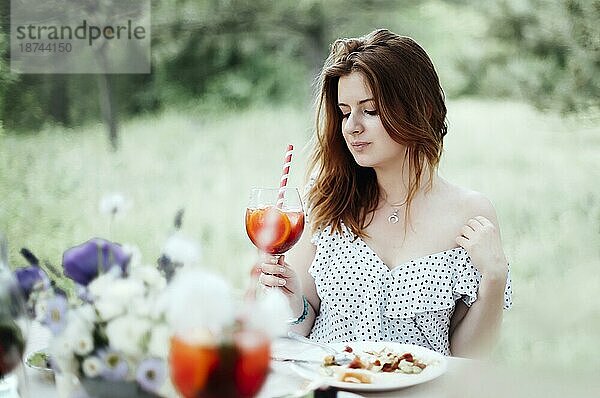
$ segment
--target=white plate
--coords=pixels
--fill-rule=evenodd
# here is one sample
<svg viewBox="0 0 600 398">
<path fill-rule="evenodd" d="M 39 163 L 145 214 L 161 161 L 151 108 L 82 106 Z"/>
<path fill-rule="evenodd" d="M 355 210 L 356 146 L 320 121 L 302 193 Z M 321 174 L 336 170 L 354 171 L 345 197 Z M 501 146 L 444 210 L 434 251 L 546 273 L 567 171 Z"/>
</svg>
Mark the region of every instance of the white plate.
<svg viewBox="0 0 600 398">
<path fill-rule="evenodd" d="M 372 383 L 366 384 L 349 383 L 340 381 L 334 376 L 324 376 L 319 369 L 319 365 L 301 365 L 291 364 L 290 367 L 301 377 L 311 380 L 322 378 L 324 382 L 334 387 L 346 390 L 361 391 L 382 391 L 393 390 L 411 386 L 432 380 L 443 374 L 447 368 L 446 358 L 442 355 L 426 348 L 414 345 L 389 342 L 354 342 L 350 343 L 341 343 L 329 344 L 333 347 L 341 351 L 348 345 L 357 353 L 368 351 L 380 351 L 385 347 L 399 354 L 410 352 L 413 356 L 428 365 L 420 374 L 386 373 L 378 373 L 366 371 L 372 378 Z M 314 360 L 322 359 L 326 354 L 317 347 L 314 351 L 311 347 L 309 354 L 308 349 L 304 357 L 310 356 Z"/>
</svg>

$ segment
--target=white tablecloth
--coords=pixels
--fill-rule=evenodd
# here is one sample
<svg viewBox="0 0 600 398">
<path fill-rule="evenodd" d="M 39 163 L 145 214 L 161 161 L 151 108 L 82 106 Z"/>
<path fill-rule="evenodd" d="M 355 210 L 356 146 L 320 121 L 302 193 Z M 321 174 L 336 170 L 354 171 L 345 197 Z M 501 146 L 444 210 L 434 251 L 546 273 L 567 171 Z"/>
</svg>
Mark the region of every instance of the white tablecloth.
<svg viewBox="0 0 600 398">
<path fill-rule="evenodd" d="M 557 397 L 563 398 L 570 397 L 600 397 L 600 381 L 591 379 L 578 380 L 568 375 L 564 377 L 546 372 L 499 369 L 485 362 L 449 357 L 447 372 L 436 379 L 426 383 L 394 391 L 371 393 L 359 393 L 364 397 L 376 397 L 380 398 L 397 397 L 428 398 L 450 398 L 491 397 L 506 398 L 543 396 L 544 398 Z M 272 398 L 291 393 L 307 385 L 306 381 L 293 372 L 288 363 L 273 363 L 273 369 L 258 398 Z M 31 369 L 26 368 L 30 394 L 30 398 L 59 398 L 54 383 Z M 49 332 L 37 324 L 33 324 L 29 339 L 27 352 L 47 347 Z M 289 340 L 275 342 L 274 349 L 280 351 L 282 346 L 292 351 L 303 349 L 303 345 Z"/>
</svg>

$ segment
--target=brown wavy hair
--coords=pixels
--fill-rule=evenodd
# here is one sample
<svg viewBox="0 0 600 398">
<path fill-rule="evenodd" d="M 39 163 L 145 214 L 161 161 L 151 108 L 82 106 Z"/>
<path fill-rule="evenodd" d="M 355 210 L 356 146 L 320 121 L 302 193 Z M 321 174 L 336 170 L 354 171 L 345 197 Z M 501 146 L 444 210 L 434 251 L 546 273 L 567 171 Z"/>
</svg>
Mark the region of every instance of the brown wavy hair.
<svg viewBox="0 0 600 398">
<path fill-rule="evenodd" d="M 422 47 L 409 37 L 400 36 L 385 29 L 379 29 L 359 38 L 339 39 L 334 42 L 319 77 L 316 99 L 316 128 L 308 171 L 310 175 L 316 178 L 308 193 L 307 201 L 310 205 L 310 217 L 313 231 L 331 224 L 333 231 L 342 232 L 342 221 L 356 236 L 365 237 L 364 229 L 368 226 L 378 205 L 381 194 L 374 169 L 358 166 L 346 145 L 341 130 L 343 116 L 338 107 L 337 93 L 339 78 L 354 72 L 361 72 L 368 82 L 383 126 L 392 139 L 406 148 L 405 159 L 410 176 L 405 211 L 406 219 L 409 220 L 411 202 L 420 187 L 423 173 L 428 170 L 430 183 L 439 162 L 443 148 L 443 138 L 447 132 L 445 97 L 432 61 Z"/>
</svg>

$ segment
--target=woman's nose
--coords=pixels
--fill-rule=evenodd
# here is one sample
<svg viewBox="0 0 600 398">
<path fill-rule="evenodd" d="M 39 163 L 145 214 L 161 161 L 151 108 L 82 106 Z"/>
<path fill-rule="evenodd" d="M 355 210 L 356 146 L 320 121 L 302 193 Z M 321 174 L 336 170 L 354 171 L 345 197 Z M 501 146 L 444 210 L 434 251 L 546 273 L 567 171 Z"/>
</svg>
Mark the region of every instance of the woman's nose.
<svg viewBox="0 0 600 398">
<path fill-rule="evenodd" d="M 350 134 L 352 135 L 359 134 L 363 131 L 363 127 L 359 120 L 351 113 L 348 117 L 345 124 L 343 126 L 343 132 L 346 134 Z"/>
</svg>

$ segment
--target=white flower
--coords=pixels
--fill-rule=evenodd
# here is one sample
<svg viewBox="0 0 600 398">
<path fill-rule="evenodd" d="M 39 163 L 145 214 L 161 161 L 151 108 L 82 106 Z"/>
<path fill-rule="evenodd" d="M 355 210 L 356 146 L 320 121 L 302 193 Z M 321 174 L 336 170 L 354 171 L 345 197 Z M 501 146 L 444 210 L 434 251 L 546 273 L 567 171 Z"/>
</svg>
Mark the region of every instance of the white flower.
<svg viewBox="0 0 600 398">
<path fill-rule="evenodd" d="M 55 364 L 60 372 L 77 374 L 78 364 L 73 354 L 73 347 L 69 337 L 63 333 L 53 337 L 50 342 L 49 347 L 49 354 Z"/>
<path fill-rule="evenodd" d="M 97 377 L 102 373 L 103 365 L 102 361 L 98 357 L 90 356 L 83 361 L 82 366 L 83 371 L 85 376 L 91 378 Z"/>
<path fill-rule="evenodd" d="M 82 356 L 87 354 L 91 352 L 94 348 L 93 339 L 90 333 L 84 333 L 86 334 L 79 335 L 74 342 L 74 346 L 73 349 L 75 353 Z"/>
<path fill-rule="evenodd" d="M 102 214 L 114 217 L 119 216 L 123 214 L 131 207 L 131 203 L 127 200 L 123 194 L 119 193 L 110 193 L 104 195 L 101 199 L 99 205 L 99 210 Z"/>
<path fill-rule="evenodd" d="M 169 308 L 171 299 L 170 294 L 170 289 L 168 288 L 158 294 L 155 299 L 153 306 L 153 311 L 151 315 L 151 319 L 157 320 L 163 317 L 167 312 Z"/>
<path fill-rule="evenodd" d="M 141 297 L 135 299 L 129 303 L 129 308 L 127 312 L 129 315 L 133 315 L 146 318 L 150 318 L 153 311 L 154 304 L 154 300 L 150 297 Z"/>
<path fill-rule="evenodd" d="M 191 331 L 207 329 L 216 334 L 220 333 L 222 329 L 233 324 L 235 319 L 234 304 L 230 287 L 222 278 L 198 269 L 184 269 L 179 271 L 169 286 L 169 302 L 166 314 L 168 320 L 174 331 L 181 336 L 189 335 Z"/>
<path fill-rule="evenodd" d="M 84 304 L 76 309 L 75 312 L 77 316 L 78 316 L 89 325 L 90 329 L 92 328 L 94 323 L 96 320 L 96 314 L 95 310 L 91 304 Z"/>
<path fill-rule="evenodd" d="M 52 353 L 52 357 L 69 357 L 73 355 L 72 345 L 70 340 L 63 332 L 63 334 L 56 336 L 52 339 L 52 344 L 50 344 L 51 349 Z"/>
<path fill-rule="evenodd" d="M 89 291 L 91 295 L 95 298 L 99 297 L 105 292 L 109 291 L 114 282 L 121 276 L 121 271 L 120 267 L 113 267 L 108 271 L 100 275 L 93 280 L 88 286 Z"/>
<path fill-rule="evenodd" d="M 138 267 L 131 269 L 130 278 L 132 278 L 144 282 L 149 289 L 159 291 L 163 289 L 166 285 L 166 281 L 165 279 L 157 268 L 153 266 L 138 266 Z"/>
<path fill-rule="evenodd" d="M 98 312 L 99 316 L 102 320 L 108 321 L 121 315 L 125 312 L 125 307 L 122 303 L 118 302 L 108 299 L 104 300 L 96 300 L 95 306 Z"/>
<path fill-rule="evenodd" d="M 110 343 L 110 347 L 117 351 L 121 351 L 125 355 L 133 357 L 138 357 L 143 354 L 142 339 L 149 334 L 153 325 L 149 320 L 138 316 L 126 315 L 114 319 L 107 324 L 106 333 Z"/>
<path fill-rule="evenodd" d="M 170 330 L 168 326 L 163 324 L 152 327 L 150 340 L 148 346 L 148 352 L 149 356 L 160 358 L 167 358 L 168 356 L 169 348 Z"/>
<path fill-rule="evenodd" d="M 86 320 L 85 317 L 81 316 L 79 309 L 68 311 L 66 321 L 67 325 L 63 333 L 64 334 L 69 337 L 76 337 L 82 334 L 91 333 L 94 325 Z"/>
<path fill-rule="evenodd" d="M 131 278 L 110 277 L 110 272 L 98 278 L 99 279 L 104 278 L 98 284 L 94 284 L 95 281 L 90 284 L 90 291 L 95 298 L 100 299 L 114 299 L 120 302 L 126 303 L 135 297 L 143 296 L 145 294 L 145 290 L 143 282 L 130 277 Z"/>
<path fill-rule="evenodd" d="M 122 245 L 123 252 L 124 251 L 130 258 L 129 263 L 128 265 L 130 270 L 135 268 L 141 265 L 142 264 L 141 260 L 142 256 L 141 257 L 141 252 L 138 246 L 131 244 L 126 243 Z"/>
<path fill-rule="evenodd" d="M 127 307 L 132 300 L 140 297 L 144 297 L 146 291 L 142 281 L 131 278 L 125 279 L 116 279 L 108 291 L 104 292 L 100 297 L 102 299 L 113 299 L 122 302 Z"/>
<path fill-rule="evenodd" d="M 246 319 L 248 327 L 254 329 L 262 331 L 273 338 L 282 336 L 286 334 L 288 327 L 287 322 L 292 316 L 288 301 L 280 291 L 275 289 L 267 289 L 257 300 L 251 307 L 246 309 L 247 319 Z"/>
<path fill-rule="evenodd" d="M 127 312 L 133 302 L 145 296 L 146 290 L 143 282 L 132 278 L 121 278 L 115 273 L 109 272 L 101 276 L 91 283 L 89 289 L 92 295 L 95 299 L 95 306 L 101 319 L 108 321 Z"/>
<path fill-rule="evenodd" d="M 192 266 L 198 264 L 201 254 L 201 250 L 199 245 L 195 242 L 183 236 L 179 233 L 175 233 L 170 237 L 168 238 L 163 249 L 163 254 L 167 256 L 173 263 L 180 263 L 186 266 Z"/>
</svg>

